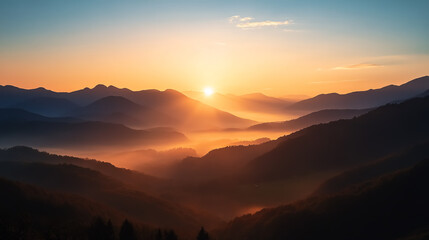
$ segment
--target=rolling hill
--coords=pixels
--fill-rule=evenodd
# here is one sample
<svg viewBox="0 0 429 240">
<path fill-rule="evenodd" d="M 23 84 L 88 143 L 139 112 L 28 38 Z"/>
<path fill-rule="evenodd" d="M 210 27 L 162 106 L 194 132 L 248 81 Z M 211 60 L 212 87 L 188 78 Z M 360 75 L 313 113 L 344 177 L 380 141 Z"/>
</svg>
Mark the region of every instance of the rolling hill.
<svg viewBox="0 0 429 240">
<path fill-rule="evenodd" d="M 73 194 L 61 193 L 44 189 L 33 185 L 25 184 L 0 178 L 0 190 L 2 193 L 0 200 L 0 239 L 27 239 L 38 240 L 54 238 L 59 239 L 86 239 L 88 229 L 95 217 L 100 217 L 104 219 L 111 219 L 114 225 L 118 226 L 127 217 L 115 210 L 106 206 Z"/>
<path fill-rule="evenodd" d="M 19 145 L 25 145 L 37 147 L 67 147 L 92 148 L 98 146 L 124 146 L 143 145 L 150 146 L 156 144 L 168 144 L 187 141 L 187 138 L 182 134 L 171 129 L 161 129 L 135 130 L 118 124 L 99 122 L 72 122 L 50 121 L 25 121 L 8 120 L 0 122 L 0 145 L 4 147 L 9 147 Z"/>
<path fill-rule="evenodd" d="M 394 85 L 390 85 L 379 89 L 364 91 L 354 92 L 346 94 L 331 93 L 329 94 L 322 94 L 312 98 L 300 101 L 284 108 L 285 110 L 296 111 L 296 110 L 305 111 L 317 111 L 325 109 L 363 109 L 377 107 L 391 102 L 405 100 L 416 96 L 429 89 L 429 76 L 423 76 L 425 77 L 418 78 L 398 86 Z"/>
<path fill-rule="evenodd" d="M 80 107 L 78 105 L 68 100 L 63 98 L 47 97 L 37 97 L 28 99 L 11 106 L 14 108 L 22 109 L 27 111 L 36 113 L 44 116 L 53 117 L 62 117 L 66 116 L 71 112 L 75 110 Z"/>
<path fill-rule="evenodd" d="M 210 225 L 210 221 L 215 221 L 214 218 L 206 218 L 176 204 L 149 195 L 113 178 L 107 176 L 99 172 L 85 168 L 67 164 L 58 164 L 60 165 L 38 163 L 1 161 L 0 164 L 0 176 L 4 178 L 31 184 L 61 192 L 76 194 L 107 206 L 130 218 L 136 219 L 146 224 L 164 228 L 172 228 L 179 229 L 184 232 L 196 232 L 202 224 Z"/>
<path fill-rule="evenodd" d="M 122 124 L 133 127 L 143 127 L 166 126 L 172 126 L 176 125 L 178 121 L 172 117 L 153 109 L 135 103 L 123 97 L 115 96 L 109 96 L 100 99 L 86 106 L 76 109 L 72 112 L 69 112 L 72 116 L 93 121 L 101 121 Z"/>
<path fill-rule="evenodd" d="M 200 158 L 186 158 L 176 168 L 177 174 L 172 176 L 177 182 L 192 183 L 193 188 L 184 189 L 194 203 L 223 215 L 226 219 L 233 214 L 244 212 L 248 209 L 272 206 L 287 202 L 293 201 L 311 194 L 319 185 L 328 179 L 350 169 L 374 162 L 393 154 L 398 154 L 412 147 L 423 143 L 429 140 L 429 97 L 412 99 L 401 103 L 385 105 L 353 119 L 336 121 L 312 126 L 270 142 L 260 145 L 228 147 L 215 150 Z"/>
<path fill-rule="evenodd" d="M 361 115 L 366 113 L 370 111 L 370 109 L 360 109 L 362 110 L 354 109 L 329 109 L 325 110 L 322 110 L 305 115 L 296 119 L 286 121 L 282 122 L 275 122 L 263 123 L 251 126 L 246 130 L 255 131 L 279 131 L 286 132 L 298 130 L 314 125 L 344 119 L 350 119 Z"/>
<path fill-rule="evenodd" d="M 290 135 L 274 149 L 251 161 L 246 168 L 248 178 L 258 182 L 279 179 L 285 179 L 300 175 L 326 171 L 336 171 L 372 161 L 387 154 L 401 149 L 410 147 L 423 141 L 428 140 L 429 132 L 429 97 L 412 99 L 399 104 L 389 104 L 369 112 L 359 117 L 349 120 L 342 120 L 310 127 L 297 132 Z"/>
<path fill-rule="evenodd" d="M 383 175 L 411 167 L 423 159 L 429 159 L 429 143 L 425 143 L 414 146 L 409 149 L 392 154 L 373 162 L 346 171 L 329 179 L 319 186 L 313 194 L 314 196 L 326 194 L 334 194 L 345 190 L 354 186 L 377 178 Z"/>
<path fill-rule="evenodd" d="M 427 217 L 429 210 L 427 203 L 429 199 L 429 191 L 426 190 L 429 183 L 429 160 L 425 160 L 412 168 L 371 181 L 359 186 L 352 190 L 326 197 L 311 198 L 275 208 L 265 209 L 254 214 L 240 217 L 230 222 L 226 228 L 222 229 L 218 235 L 218 239 L 229 240 L 229 239 L 268 240 L 295 239 L 397 239 L 411 237 L 418 239 L 425 239 L 424 236 L 429 236 L 429 221 Z"/>
</svg>

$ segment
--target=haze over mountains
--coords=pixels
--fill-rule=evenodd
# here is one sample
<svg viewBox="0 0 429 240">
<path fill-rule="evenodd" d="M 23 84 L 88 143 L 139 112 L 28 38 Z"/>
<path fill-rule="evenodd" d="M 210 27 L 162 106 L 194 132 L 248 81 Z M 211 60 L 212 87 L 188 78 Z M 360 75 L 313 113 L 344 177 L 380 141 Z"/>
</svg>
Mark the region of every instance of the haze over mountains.
<svg viewBox="0 0 429 240">
<path fill-rule="evenodd" d="M 58 220 L 55 211 L 82 222 L 71 226 L 80 230 L 75 233 L 82 237 L 96 216 L 111 219 L 117 226 L 125 217 L 135 223 L 146 238 L 155 239 L 156 228 L 173 229 L 184 239 L 192 239 L 202 225 L 217 239 L 301 239 L 324 238 L 343 239 L 351 235 L 351 239 L 398 238 L 427 236 L 429 224 L 426 218 L 428 192 L 425 187 L 428 174 L 429 112 L 428 77 L 423 77 L 399 86 L 341 96 L 333 106 L 288 121 L 257 124 L 206 105 L 173 90 L 160 91 L 150 90 L 135 92 L 125 89 L 101 86 L 69 93 L 57 93 L 43 89 L 25 90 L 9 86 L 0 88 L 0 146 L 13 148 L 0 150 L 0 178 L 0 186 L 9 196 L 3 203 L 20 202 L 18 216 L 24 216 L 25 211 L 33 215 L 26 220 L 41 222 L 31 228 L 42 240 L 50 220 Z M 190 132 L 203 129 L 227 129 L 239 129 L 234 134 L 257 130 L 262 135 L 270 131 L 295 132 L 272 140 L 255 136 L 218 149 L 214 149 L 200 157 L 193 148 L 175 148 L 169 151 L 164 145 L 184 146 L 188 141 L 204 141 L 188 137 L 179 130 Z M 66 149 L 83 155 L 80 151 L 90 146 L 110 157 L 100 158 L 114 163 L 53 154 L 15 145 L 25 145 L 41 148 Z M 0 234 L 15 236 L 25 228 L 8 208 L 2 207 L 0 219 L 4 226 L 19 226 L 17 231 L 0 230 Z M 58 228 L 64 228 L 63 234 L 69 236 L 73 231 L 61 224 L 53 224 Z M 46 217 L 36 210 L 42 205 L 47 210 Z M 129 169 L 120 168 L 114 165 L 123 162 Z M 252 111 L 263 111 L 262 107 L 255 106 Z M 347 102 L 350 96 L 362 99 Z M 381 227 L 372 227 L 378 222 L 384 222 Z M 221 130 L 219 134 L 233 133 Z M 335 108 L 342 105 L 349 108 Z M 241 101 L 236 98 L 228 101 Z"/>
<path fill-rule="evenodd" d="M 253 124 L 253 121 L 242 119 L 228 113 L 216 109 L 189 98 L 179 92 L 172 90 L 159 91 L 157 90 L 144 90 L 135 92 L 128 89 L 121 89 L 111 86 L 98 85 L 92 89 L 87 88 L 73 92 L 67 93 L 50 91 L 43 88 L 28 90 L 18 88 L 11 86 L 2 86 L 0 89 L 0 107 L 5 108 L 16 108 L 24 105 L 24 109 L 36 113 L 49 116 L 80 117 L 86 120 L 99 120 L 110 121 L 127 125 L 128 124 L 142 128 L 165 126 L 178 127 L 185 127 L 195 129 L 215 128 L 216 127 L 227 126 L 234 127 Z"/>
</svg>

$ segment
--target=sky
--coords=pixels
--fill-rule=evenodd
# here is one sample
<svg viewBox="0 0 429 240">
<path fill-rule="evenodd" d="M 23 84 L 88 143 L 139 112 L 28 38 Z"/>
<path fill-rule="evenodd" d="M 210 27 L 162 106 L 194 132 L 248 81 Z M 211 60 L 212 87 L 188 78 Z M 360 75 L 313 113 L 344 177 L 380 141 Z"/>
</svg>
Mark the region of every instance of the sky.
<svg viewBox="0 0 429 240">
<path fill-rule="evenodd" d="M 199 91 L 210 85 L 217 92 L 239 94 L 259 92 L 274 96 L 307 95 L 332 92 L 343 93 L 380 87 L 391 84 L 401 84 L 412 79 L 429 74 L 429 0 L 389 1 L 385 0 L 337 1 L 304 0 L 258 1 L 153 0 L 149 1 L 120 0 L 1 0 L 0 5 L 0 84 L 31 88 L 43 87 L 58 91 L 70 91 L 102 84 L 139 90 L 144 89 L 175 89 L 181 91 Z"/>
</svg>

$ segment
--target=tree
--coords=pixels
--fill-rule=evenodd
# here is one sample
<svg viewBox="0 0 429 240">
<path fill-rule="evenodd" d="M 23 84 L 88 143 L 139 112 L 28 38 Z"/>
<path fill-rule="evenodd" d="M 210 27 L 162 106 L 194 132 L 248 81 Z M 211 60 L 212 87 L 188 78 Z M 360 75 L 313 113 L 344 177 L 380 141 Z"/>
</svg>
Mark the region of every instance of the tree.
<svg viewBox="0 0 429 240">
<path fill-rule="evenodd" d="M 155 240 L 163 240 L 163 236 L 161 230 L 162 229 L 158 229 L 158 230 L 155 236 Z"/>
<path fill-rule="evenodd" d="M 174 231 L 172 230 L 168 231 L 165 233 L 165 240 L 178 240 L 178 238 Z"/>
<path fill-rule="evenodd" d="M 210 239 L 209 236 L 208 232 L 205 231 L 204 227 L 201 227 L 201 229 L 198 234 L 197 239 L 198 240 L 208 240 Z"/>
<path fill-rule="evenodd" d="M 135 234 L 133 225 L 126 219 L 125 219 L 121 227 L 119 237 L 120 240 L 136 240 L 137 238 Z"/>
<path fill-rule="evenodd" d="M 106 226 L 106 240 L 115 240 L 115 235 L 113 227 L 113 225 L 110 219 L 109 219 Z"/>
<path fill-rule="evenodd" d="M 91 240 L 114 240 L 114 233 L 113 226 L 110 220 L 109 220 L 107 224 L 105 222 L 101 217 L 97 217 L 91 225 L 88 232 L 89 238 Z"/>
</svg>

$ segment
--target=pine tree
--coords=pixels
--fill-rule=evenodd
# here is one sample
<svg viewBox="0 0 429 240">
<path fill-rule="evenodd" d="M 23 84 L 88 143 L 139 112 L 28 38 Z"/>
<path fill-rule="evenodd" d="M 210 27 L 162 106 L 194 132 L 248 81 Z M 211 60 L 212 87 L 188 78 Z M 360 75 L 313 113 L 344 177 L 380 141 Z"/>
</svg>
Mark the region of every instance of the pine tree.
<svg viewBox="0 0 429 240">
<path fill-rule="evenodd" d="M 105 222 L 101 217 L 97 217 L 91 225 L 88 232 L 88 236 L 90 240 L 114 240 L 114 232 L 112 224 L 110 220 L 109 220 L 107 224 Z"/>
<path fill-rule="evenodd" d="M 137 240 L 136 235 L 134 231 L 133 225 L 126 219 L 123 223 L 120 230 L 119 239 L 122 240 Z"/>
<path fill-rule="evenodd" d="M 201 227 L 201 229 L 198 234 L 197 239 L 198 240 L 209 240 L 210 238 L 209 239 L 209 234 L 205 231 L 204 227 Z"/>
<path fill-rule="evenodd" d="M 113 225 L 110 219 L 109 219 L 106 226 L 106 240 L 115 240 L 115 235 L 113 227 Z"/>
<path fill-rule="evenodd" d="M 161 230 L 162 229 L 158 229 L 158 230 L 155 236 L 155 240 L 163 240 L 163 236 Z"/>
<path fill-rule="evenodd" d="M 165 240 L 178 240 L 178 238 L 174 231 L 172 230 L 168 231 L 165 233 Z"/>
</svg>

